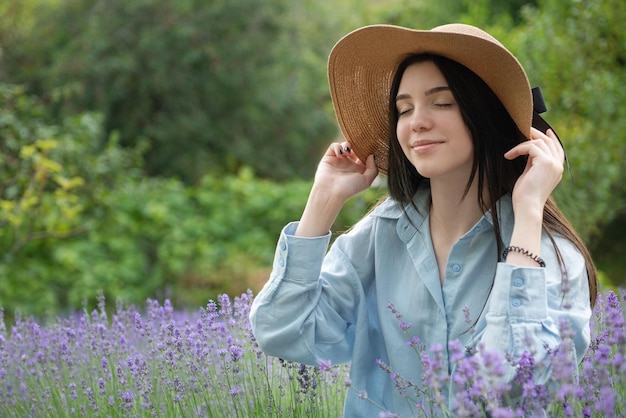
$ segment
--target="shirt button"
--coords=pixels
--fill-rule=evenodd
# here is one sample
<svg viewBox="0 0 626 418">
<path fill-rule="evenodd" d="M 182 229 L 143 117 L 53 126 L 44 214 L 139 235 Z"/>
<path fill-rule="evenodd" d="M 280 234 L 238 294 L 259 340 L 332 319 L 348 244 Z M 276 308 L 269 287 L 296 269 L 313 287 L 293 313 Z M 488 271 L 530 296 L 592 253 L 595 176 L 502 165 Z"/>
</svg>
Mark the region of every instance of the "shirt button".
<svg viewBox="0 0 626 418">
<path fill-rule="evenodd" d="M 280 249 L 284 251 L 285 249 L 286 251 L 286 243 L 284 241 L 280 241 Z"/>
<path fill-rule="evenodd" d="M 515 277 L 513 280 L 513 285 L 516 287 L 522 287 L 524 283 L 523 279 L 519 277 Z"/>
<path fill-rule="evenodd" d="M 461 265 L 457 264 L 453 264 L 452 267 L 452 271 L 455 272 L 460 272 L 461 270 Z"/>
<path fill-rule="evenodd" d="M 285 263 L 284 259 L 282 257 L 280 260 L 279 258 L 279 263 L 280 267 L 284 267 Z"/>
<path fill-rule="evenodd" d="M 511 303 L 513 307 L 517 307 L 516 308 L 521 306 L 522 302 L 520 299 L 516 298 L 514 298 Z"/>
</svg>

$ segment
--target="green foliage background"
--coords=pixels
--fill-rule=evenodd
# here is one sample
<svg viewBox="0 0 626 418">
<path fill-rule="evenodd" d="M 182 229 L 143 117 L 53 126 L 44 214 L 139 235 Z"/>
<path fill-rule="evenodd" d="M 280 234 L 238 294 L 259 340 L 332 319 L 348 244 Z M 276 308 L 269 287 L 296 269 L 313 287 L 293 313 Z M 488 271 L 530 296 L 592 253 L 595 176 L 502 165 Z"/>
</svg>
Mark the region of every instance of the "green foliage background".
<svg viewBox="0 0 626 418">
<path fill-rule="evenodd" d="M 350 0 L 334 2 L 272 0 L 227 2 L 144 0 L 8 0 L 0 4 L 0 246 L 0 304 L 7 310 L 46 315 L 75 309 L 101 292 L 109 299 L 141 304 L 147 297 L 170 298 L 180 305 L 196 306 L 219 293 L 239 293 L 249 286 L 256 290 L 268 275 L 277 235 L 286 222 L 299 218 L 320 153 L 338 135 L 326 84 L 326 57 L 334 42 L 351 29 L 370 23 L 392 23 L 424 29 L 455 20 L 477 25 L 491 32 L 517 55 L 526 68 L 533 85 L 541 85 L 549 110 L 546 115 L 565 143 L 574 178 L 566 176 L 556 192 L 558 202 L 592 248 L 606 285 L 625 283 L 626 187 L 620 177 L 626 163 L 626 89 L 626 33 L 621 29 L 626 18 L 626 3 L 617 0 L 469 1 Z M 336 232 L 348 228 L 381 196 L 382 190 L 373 189 L 349 202 L 336 223 Z"/>
</svg>

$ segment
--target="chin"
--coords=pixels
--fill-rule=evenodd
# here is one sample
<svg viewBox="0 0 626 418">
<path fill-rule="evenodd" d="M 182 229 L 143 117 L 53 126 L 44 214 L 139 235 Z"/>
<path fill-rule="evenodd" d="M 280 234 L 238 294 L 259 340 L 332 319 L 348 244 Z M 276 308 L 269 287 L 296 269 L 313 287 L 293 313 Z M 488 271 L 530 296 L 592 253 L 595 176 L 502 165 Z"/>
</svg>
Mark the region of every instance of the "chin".
<svg viewBox="0 0 626 418">
<path fill-rule="evenodd" d="M 418 174 L 423 177 L 429 179 L 442 173 L 438 170 L 433 170 L 432 168 L 428 168 L 422 167 L 420 168 L 416 166 L 414 166 Z"/>
</svg>

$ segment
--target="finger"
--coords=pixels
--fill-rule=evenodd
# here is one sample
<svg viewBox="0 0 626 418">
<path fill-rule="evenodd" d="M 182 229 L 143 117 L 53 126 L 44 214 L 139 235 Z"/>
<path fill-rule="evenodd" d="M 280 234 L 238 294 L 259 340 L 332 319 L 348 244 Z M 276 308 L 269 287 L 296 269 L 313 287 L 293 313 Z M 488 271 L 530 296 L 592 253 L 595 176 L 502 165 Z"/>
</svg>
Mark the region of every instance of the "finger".
<svg viewBox="0 0 626 418">
<path fill-rule="evenodd" d="M 559 162 L 561 166 L 565 163 L 565 151 L 560 141 L 556 135 L 553 131 L 549 130 L 548 135 L 550 136 L 553 149 L 553 157 Z"/>
<path fill-rule="evenodd" d="M 548 132 L 544 133 L 539 130 L 535 128 L 531 128 L 530 140 L 534 142 L 532 143 L 542 146 L 546 145 L 544 149 L 549 150 L 554 150 L 553 144 L 554 146 L 554 139 L 548 135 Z"/>
<path fill-rule="evenodd" d="M 330 145 L 326 155 L 332 156 L 333 155 L 337 157 L 342 157 L 346 156 L 347 152 L 344 151 L 345 146 L 341 143 L 335 142 L 337 143 L 333 143 Z"/>
<path fill-rule="evenodd" d="M 505 153 L 505 158 L 510 159 L 516 158 L 522 155 L 539 156 L 539 152 L 543 152 L 547 156 L 552 156 L 560 159 L 562 152 L 559 141 L 553 131 L 549 129 L 545 134 L 533 127 L 532 126 L 529 141 L 524 141 Z"/>
<path fill-rule="evenodd" d="M 504 155 L 505 158 L 511 160 L 524 155 L 529 155 L 532 153 L 536 153 L 539 148 L 540 148 L 536 140 L 528 140 L 530 141 L 525 141 L 506 152 Z"/>
<path fill-rule="evenodd" d="M 538 130 L 532 127 L 531 136 L 535 135 L 540 139 L 542 143 L 546 144 L 547 150 L 553 157 L 557 159 L 562 163 L 565 161 L 565 151 L 562 144 L 560 139 L 552 129 L 548 129 L 545 134 Z"/>
<path fill-rule="evenodd" d="M 558 138 L 552 129 L 549 129 L 544 133 L 539 130 L 535 128 L 531 128 L 531 140 L 541 140 L 535 143 L 542 143 L 546 144 L 550 153 L 557 156 L 561 154 L 562 147 Z"/>
<path fill-rule="evenodd" d="M 340 145 L 342 145 L 342 149 L 343 155 L 344 155 L 350 160 L 355 163 L 362 165 L 365 165 L 359 158 L 354 151 L 350 143 L 348 142 L 344 142 Z"/>
<path fill-rule="evenodd" d="M 555 153 L 561 160 L 565 161 L 565 151 L 563 145 L 560 140 L 556 134 L 552 129 L 547 129 L 549 130 L 545 133 L 552 139 L 552 143 L 555 149 Z"/>
<path fill-rule="evenodd" d="M 341 148 L 343 155 L 347 156 L 347 158 L 354 162 L 361 163 L 355 153 L 354 153 L 350 143 L 345 141 L 341 143 Z"/>
<path fill-rule="evenodd" d="M 546 136 L 546 134 L 539 130 L 534 127 L 531 127 L 531 132 L 530 139 L 532 140 L 540 138 L 544 136 Z"/>
<path fill-rule="evenodd" d="M 370 155 L 369 155 L 365 163 L 365 169 L 363 173 L 365 177 L 366 177 L 370 184 L 372 183 L 378 174 L 379 171 L 377 166 L 375 162 L 374 155 L 372 154 Z"/>
<path fill-rule="evenodd" d="M 558 140 L 554 131 L 550 128 L 547 129 L 546 132 L 542 132 L 542 131 L 534 127 L 531 127 L 531 132 L 530 139 L 544 138 L 547 137 Z"/>
</svg>

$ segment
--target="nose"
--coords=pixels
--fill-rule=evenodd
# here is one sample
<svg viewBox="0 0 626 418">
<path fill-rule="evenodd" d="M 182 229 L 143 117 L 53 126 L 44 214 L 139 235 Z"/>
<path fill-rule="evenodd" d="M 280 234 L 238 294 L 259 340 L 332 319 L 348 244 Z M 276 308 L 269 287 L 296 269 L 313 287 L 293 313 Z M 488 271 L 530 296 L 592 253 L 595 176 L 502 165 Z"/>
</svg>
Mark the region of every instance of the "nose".
<svg viewBox="0 0 626 418">
<path fill-rule="evenodd" d="M 415 108 L 411 116 L 410 125 L 411 130 L 417 132 L 425 131 L 431 129 L 433 124 L 431 117 L 429 115 L 427 110 Z"/>
</svg>

